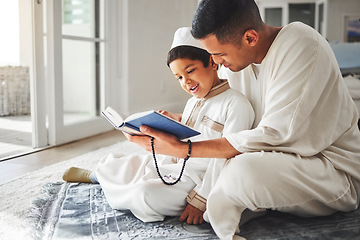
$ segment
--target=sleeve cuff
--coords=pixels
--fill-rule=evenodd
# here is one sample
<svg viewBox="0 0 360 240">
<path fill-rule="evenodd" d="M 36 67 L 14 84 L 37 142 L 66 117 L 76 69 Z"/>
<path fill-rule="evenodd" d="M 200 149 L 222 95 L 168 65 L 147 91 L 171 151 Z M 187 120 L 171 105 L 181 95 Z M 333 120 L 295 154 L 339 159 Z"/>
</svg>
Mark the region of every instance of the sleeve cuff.
<svg viewBox="0 0 360 240">
<path fill-rule="evenodd" d="M 202 211 L 203 212 L 205 212 L 206 208 L 206 199 L 204 198 L 195 191 L 193 190 L 187 195 L 186 200 L 187 202 L 194 207 Z"/>
</svg>

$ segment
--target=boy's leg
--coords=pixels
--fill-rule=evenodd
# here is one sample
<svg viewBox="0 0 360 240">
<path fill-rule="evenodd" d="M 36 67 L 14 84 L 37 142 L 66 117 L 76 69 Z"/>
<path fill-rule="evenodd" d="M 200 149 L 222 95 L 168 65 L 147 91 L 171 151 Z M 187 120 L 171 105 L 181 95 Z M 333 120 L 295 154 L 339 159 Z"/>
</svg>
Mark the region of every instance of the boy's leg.
<svg viewBox="0 0 360 240">
<path fill-rule="evenodd" d="M 151 154 L 140 155 L 120 156 L 111 154 L 100 160 L 96 170 L 97 176 L 109 204 L 114 209 L 129 209 L 138 218 L 144 222 L 162 221 L 165 216 L 176 216 L 181 214 L 185 207 L 186 203 L 185 199 L 188 193 L 195 187 L 195 183 L 185 174 L 177 184 L 172 186 L 165 185 L 159 178 Z M 159 165 L 160 171 L 163 175 L 169 171 L 166 166 Z M 168 157 L 159 156 L 160 162 Z M 171 181 L 171 179 L 166 180 Z"/>
<path fill-rule="evenodd" d="M 177 184 L 170 186 L 166 185 L 159 179 L 154 179 L 150 181 L 146 181 L 140 182 L 132 186 L 130 185 L 127 192 L 129 197 L 128 202 L 128 207 L 135 216 L 145 222 L 162 221 L 165 216 L 180 216 L 184 210 L 187 203 L 185 199 L 187 195 L 196 185 L 188 176 L 183 175 L 181 179 Z M 123 197 L 125 201 L 128 197 Z M 135 195 L 137 199 L 133 199 Z"/>
<path fill-rule="evenodd" d="M 239 223 L 243 212 L 247 209 L 255 212 L 260 210 L 271 209 L 304 216 L 315 216 L 328 215 L 338 211 L 349 211 L 354 209 L 358 203 L 356 191 L 353 180 L 343 172 L 335 169 L 329 160 L 313 157 L 305 158 L 292 154 L 287 154 L 275 152 L 258 152 L 241 154 L 230 161 L 220 174 L 219 178 L 208 198 L 206 214 L 217 235 L 222 239 L 232 239 L 235 233 L 239 231 Z"/>
</svg>

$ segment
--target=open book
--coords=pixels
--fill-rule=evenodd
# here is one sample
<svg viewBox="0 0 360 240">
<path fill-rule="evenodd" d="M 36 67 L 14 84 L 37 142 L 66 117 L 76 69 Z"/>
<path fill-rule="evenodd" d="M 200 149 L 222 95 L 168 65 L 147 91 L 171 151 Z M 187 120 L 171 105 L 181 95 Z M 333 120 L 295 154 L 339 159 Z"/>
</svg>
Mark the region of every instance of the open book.
<svg viewBox="0 0 360 240">
<path fill-rule="evenodd" d="M 131 135 L 142 135 L 139 129 L 141 125 L 146 125 L 150 127 L 176 136 L 180 140 L 192 137 L 200 134 L 201 133 L 181 123 L 162 114 L 152 110 L 133 114 L 128 117 L 124 119 L 120 114 L 110 107 L 107 107 L 102 113 L 103 116 L 117 129 L 127 133 Z"/>
</svg>

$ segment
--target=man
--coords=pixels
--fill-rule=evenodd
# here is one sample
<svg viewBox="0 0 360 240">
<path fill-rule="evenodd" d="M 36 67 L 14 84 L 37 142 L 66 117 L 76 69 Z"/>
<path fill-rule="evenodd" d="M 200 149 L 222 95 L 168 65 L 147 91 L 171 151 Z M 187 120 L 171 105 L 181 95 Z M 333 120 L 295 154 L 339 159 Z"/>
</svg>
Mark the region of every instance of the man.
<svg viewBox="0 0 360 240">
<path fill-rule="evenodd" d="M 360 135 L 357 125 L 359 115 L 345 85 L 333 53 L 325 39 L 313 29 L 301 23 L 293 23 L 281 28 L 275 28 L 262 23 L 257 6 L 253 0 L 202 0 L 193 18 L 192 35 L 199 39 L 212 56 L 215 62 L 226 68 L 221 71 L 229 80 L 231 86 L 246 95 L 253 106 L 255 113 L 255 123 L 252 129 L 228 135 L 220 139 L 194 143 L 192 148 L 191 157 L 207 157 L 232 158 L 222 171 L 216 184 L 209 196 L 205 216 L 221 239 L 241 238 L 234 234 L 239 232 L 239 223 L 244 221 L 244 212 L 257 212 L 271 209 L 303 216 L 317 216 L 328 215 L 338 211 L 351 211 L 358 208 L 360 188 Z M 158 153 L 182 157 L 186 157 L 187 145 L 164 133 L 159 132 L 144 126 L 141 131 L 155 138 L 155 148 Z M 129 137 L 129 140 L 137 143 L 145 149 L 150 150 L 150 141 L 148 137 Z"/>
</svg>

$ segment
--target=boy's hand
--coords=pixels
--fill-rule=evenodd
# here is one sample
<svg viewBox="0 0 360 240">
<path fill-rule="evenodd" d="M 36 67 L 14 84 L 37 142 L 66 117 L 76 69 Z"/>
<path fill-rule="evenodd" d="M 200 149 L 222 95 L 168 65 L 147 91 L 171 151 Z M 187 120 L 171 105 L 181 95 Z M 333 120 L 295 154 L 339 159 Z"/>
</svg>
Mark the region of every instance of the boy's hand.
<svg viewBox="0 0 360 240">
<path fill-rule="evenodd" d="M 182 116 L 182 114 L 178 113 L 173 113 L 166 111 L 162 110 L 158 110 L 157 112 L 175 120 L 181 122 Z"/>
<path fill-rule="evenodd" d="M 203 213 L 205 213 L 189 204 L 188 203 L 185 209 L 181 215 L 179 219 L 181 221 L 185 221 L 185 219 L 188 224 L 198 225 L 204 223 L 203 214 Z"/>
</svg>

